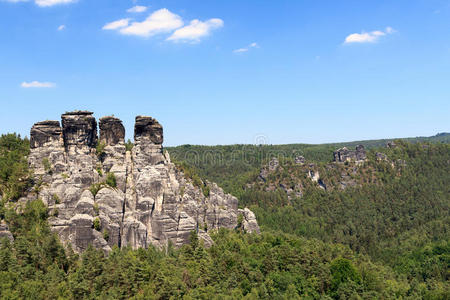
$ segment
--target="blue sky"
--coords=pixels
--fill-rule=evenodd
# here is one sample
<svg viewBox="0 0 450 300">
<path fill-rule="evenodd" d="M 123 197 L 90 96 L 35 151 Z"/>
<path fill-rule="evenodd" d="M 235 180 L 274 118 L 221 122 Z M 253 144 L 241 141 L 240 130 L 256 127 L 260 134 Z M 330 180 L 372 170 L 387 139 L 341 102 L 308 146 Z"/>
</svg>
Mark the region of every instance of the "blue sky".
<svg viewBox="0 0 450 300">
<path fill-rule="evenodd" d="M 32 123 L 47 119 L 59 119 L 61 113 L 76 109 L 93 110 L 96 117 L 113 114 L 124 121 L 128 137 L 132 138 L 135 115 L 141 114 L 156 117 L 165 127 L 165 145 L 253 143 L 261 137 L 268 143 L 318 143 L 380 138 L 432 135 L 450 129 L 450 4 L 448 0 L 346 1 L 294 0 L 290 1 L 234 0 L 151 0 L 0 0 L 0 133 L 17 132 L 27 136 Z"/>
</svg>

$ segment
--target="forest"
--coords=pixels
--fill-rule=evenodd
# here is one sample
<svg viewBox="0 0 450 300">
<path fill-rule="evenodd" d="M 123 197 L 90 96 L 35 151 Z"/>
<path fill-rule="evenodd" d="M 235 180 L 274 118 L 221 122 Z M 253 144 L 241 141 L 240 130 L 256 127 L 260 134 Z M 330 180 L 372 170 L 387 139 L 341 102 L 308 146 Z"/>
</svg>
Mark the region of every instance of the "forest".
<svg viewBox="0 0 450 300">
<path fill-rule="evenodd" d="M 0 299 L 288 299 L 450 299 L 450 148 L 447 135 L 411 140 L 395 140 L 396 147 L 386 149 L 384 141 L 367 141 L 367 161 L 352 175 L 357 184 L 343 189 L 321 189 L 305 175 L 305 166 L 295 164 L 295 157 L 301 155 L 318 170 L 326 183 L 331 186 L 340 180 L 342 171 L 356 167 L 351 163 L 340 166 L 339 172 L 330 169 L 334 150 L 344 144 L 258 146 L 242 145 L 209 147 L 188 145 L 167 149 L 178 166 L 191 177 L 215 182 L 238 198 L 240 207 L 247 206 L 254 211 L 262 231 L 261 235 L 245 233 L 240 226 L 233 230 L 221 229 L 212 235 L 215 244 L 207 249 L 192 231 L 189 244 L 177 249 L 170 245 L 165 249 L 144 249 L 116 248 L 108 255 L 91 247 L 81 255 L 64 248 L 47 223 L 48 210 L 40 200 L 29 202 L 23 210 L 15 209 L 16 200 L 33 184 L 27 162 L 30 142 L 13 133 L 0 136 L 0 221 L 7 224 L 14 237 L 13 243 L 3 238 L 0 248 Z M 259 174 L 273 156 L 278 158 L 279 166 L 262 182 Z M 289 196 L 281 186 L 302 186 L 301 196 Z M 386 154 L 387 160 L 377 160 L 377 151 Z M 352 148 L 357 144 L 347 143 L 347 147 Z"/>
</svg>

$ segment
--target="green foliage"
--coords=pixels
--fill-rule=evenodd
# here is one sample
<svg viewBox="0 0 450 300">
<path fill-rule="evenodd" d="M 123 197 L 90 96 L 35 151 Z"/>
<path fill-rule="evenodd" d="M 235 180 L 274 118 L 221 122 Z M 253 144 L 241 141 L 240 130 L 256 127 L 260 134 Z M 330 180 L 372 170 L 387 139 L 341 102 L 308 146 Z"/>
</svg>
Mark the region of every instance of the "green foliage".
<svg viewBox="0 0 450 300">
<path fill-rule="evenodd" d="M 42 161 L 42 163 L 44 167 L 45 172 L 49 174 L 53 174 L 52 173 L 51 165 L 48 158 L 44 158 Z"/>
<path fill-rule="evenodd" d="M 127 151 L 131 151 L 134 146 L 133 142 L 132 142 L 129 138 L 125 144 L 126 150 Z"/>
<path fill-rule="evenodd" d="M 12 244 L 5 240 L 0 243 L 0 295 L 5 299 L 280 299 L 449 299 L 450 231 L 449 203 L 450 149 L 446 144 L 414 144 L 398 141 L 397 148 L 368 151 L 369 161 L 353 175 L 351 163 L 336 169 L 327 169 L 326 164 L 335 146 L 286 145 L 279 148 L 290 153 L 280 157 L 280 167 L 263 184 L 257 184 L 260 168 L 279 146 L 252 146 L 247 149 L 236 146 L 221 146 L 225 157 L 236 157 L 228 164 L 219 165 L 210 160 L 198 161 L 176 158 L 186 177 L 205 193 L 207 180 L 217 181 L 239 198 L 241 205 L 251 206 L 262 228 L 262 235 L 246 234 L 241 230 L 209 231 L 215 244 L 207 249 L 196 232 L 191 233 L 190 244 L 177 249 L 170 245 L 166 249 L 158 250 L 151 246 L 147 249 L 115 248 L 107 255 L 90 247 L 79 257 L 64 249 L 47 224 L 48 209 L 40 200 L 28 202 L 23 209 L 6 200 L 19 198 L 29 185 L 29 172 L 27 168 L 28 141 L 14 135 L 0 137 L 0 188 L 3 198 L 0 208 L 0 217 L 6 221 L 15 239 Z M 341 172 L 362 184 L 342 191 L 338 189 L 320 190 L 292 161 L 291 150 L 303 149 L 306 159 L 315 162 L 323 180 L 333 186 Z M 290 188 L 302 182 L 302 198 L 290 197 L 280 188 L 268 190 L 272 183 Z M 94 197 L 101 188 L 116 186 L 115 177 L 92 186 L 91 191 Z M 109 241 L 110 231 L 102 230 L 100 219 L 96 216 L 92 225 Z M 375 161 L 375 151 L 383 151 L 394 164 Z M 241 150 L 255 161 L 249 163 L 228 151 Z M 183 146 L 184 151 L 199 150 L 207 152 L 209 147 Z M 238 229 L 242 229 L 243 215 L 238 217 Z M 264 156 L 254 153 L 254 149 L 263 151 Z M 99 213 L 98 205 L 94 204 L 94 212 Z"/>
<path fill-rule="evenodd" d="M 202 186 L 202 190 L 203 194 L 205 197 L 209 197 L 210 193 L 210 187 L 206 185 L 207 186 Z"/>
<path fill-rule="evenodd" d="M 12 134 L 0 135 L 0 194 L 4 200 L 17 199 L 21 197 L 26 189 L 30 186 L 30 172 L 28 168 L 27 156 L 29 152 L 29 143 L 28 139 L 22 139 L 20 135 Z"/>
<path fill-rule="evenodd" d="M 96 147 L 96 154 L 98 158 L 102 161 L 104 160 L 106 155 L 105 151 L 106 145 L 105 143 L 98 141 Z"/>
<path fill-rule="evenodd" d="M 237 228 L 239 229 L 243 228 L 243 224 L 244 218 L 243 214 L 239 214 L 237 218 Z"/>
<path fill-rule="evenodd" d="M 97 216 L 93 221 L 93 227 L 95 230 L 100 231 L 101 229 L 101 222 L 99 218 Z"/>
<path fill-rule="evenodd" d="M 92 184 L 89 189 L 93 196 L 95 197 L 97 194 L 101 189 L 106 187 L 115 188 L 117 187 L 117 182 L 114 173 L 107 173 L 107 176 L 105 181 L 97 183 Z"/>
<path fill-rule="evenodd" d="M 105 185 L 105 183 L 103 182 L 99 183 L 95 183 L 91 185 L 89 189 L 93 196 L 95 197 L 100 189 L 102 189 Z"/>
<path fill-rule="evenodd" d="M 107 177 L 105 182 L 106 184 L 107 185 L 113 188 L 116 188 L 117 187 L 117 183 L 116 178 L 114 174 L 114 173 L 109 172 L 111 173 L 107 173 Z"/>
<path fill-rule="evenodd" d="M 99 214 L 99 208 L 98 203 L 94 203 L 93 208 L 95 215 L 98 216 Z"/>
<path fill-rule="evenodd" d="M 53 194 L 52 197 L 53 200 L 55 204 L 60 204 L 61 202 L 60 198 L 57 194 Z"/>
<path fill-rule="evenodd" d="M 315 186 L 306 175 L 305 168 L 292 163 L 293 159 L 286 155 L 279 157 L 280 165 L 276 172 L 270 174 L 266 182 L 258 179 L 260 165 L 250 166 L 247 161 L 237 159 L 224 166 L 217 165 L 217 161 L 198 161 L 180 153 L 171 156 L 189 158 L 177 164 L 187 164 L 191 161 L 195 167 L 187 166 L 207 179 L 220 182 L 222 186 L 239 198 L 240 206 L 249 206 L 255 213 L 259 223 L 264 231 L 280 231 L 308 238 L 316 238 L 328 243 L 340 243 L 348 246 L 355 252 L 369 256 L 378 263 L 394 268 L 397 273 L 407 277 L 410 282 L 415 286 L 420 297 L 442 295 L 444 290 L 448 287 L 448 248 L 444 247 L 449 242 L 450 220 L 448 216 L 449 207 L 450 181 L 450 144 L 412 143 L 396 141 L 397 147 L 391 149 L 383 148 L 374 148 L 368 152 L 369 160 L 353 174 L 354 163 L 343 164 L 333 168 L 327 168 L 326 157 L 332 158 L 332 151 L 325 144 L 316 156 L 304 154 L 306 158 L 314 161 L 322 179 L 331 186 L 336 185 L 342 173 L 356 181 L 357 185 L 343 191 L 338 188 L 324 191 Z M 352 280 L 335 289 L 334 297 L 352 298 L 352 294 L 346 294 L 348 285 L 357 287 L 358 281 Z M 302 197 L 288 197 L 287 193 L 279 187 L 280 183 L 289 188 L 294 188 L 297 183 L 302 187 Z M 375 151 L 384 152 L 390 161 L 375 161 Z M 186 152 L 203 151 L 203 146 L 186 146 Z M 217 146 L 224 151 L 238 151 L 235 146 Z M 287 149 L 293 145 L 261 147 Z M 445 252 L 432 251 L 437 247 Z M 327 153 L 323 158 L 318 154 Z M 266 189 L 273 185 L 274 190 Z M 394 168 L 390 162 L 394 161 Z"/>
<path fill-rule="evenodd" d="M 96 170 L 100 177 L 104 176 L 103 175 L 102 167 L 101 164 L 97 164 L 96 169 Z"/>
<path fill-rule="evenodd" d="M 350 282 L 350 281 L 358 285 L 361 283 L 361 278 L 356 269 L 348 259 L 340 258 L 332 261 L 330 268 L 332 278 L 331 282 L 331 286 L 333 290 L 338 290 L 341 285 Z"/>
</svg>

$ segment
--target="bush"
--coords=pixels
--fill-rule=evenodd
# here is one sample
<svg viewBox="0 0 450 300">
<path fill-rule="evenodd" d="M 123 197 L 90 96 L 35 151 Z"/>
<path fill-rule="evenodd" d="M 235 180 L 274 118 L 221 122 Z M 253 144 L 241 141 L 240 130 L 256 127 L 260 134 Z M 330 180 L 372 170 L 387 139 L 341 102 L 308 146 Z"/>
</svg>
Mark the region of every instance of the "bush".
<svg viewBox="0 0 450 300">
<path fill-rule="evenodd" d="M 101 229 L 101 222 L 99 218 L 97 216 L 93 221 L 93 227 L 95 230 L 100 231 Z"/>
<path fill-rule="evenodd" d="M 125 144 L 126 150 L 127 151 L 131 151 L 134 146 L 134 145 L 129 138 Z"/>
<path fill-rule="evenodd" d="M 107 173 L 107 177 L 105 182 L 106 184 L 107 185 L 111 187 L 115 188 L 117 187 L 117 183 L 116 178 L 114 174 L 115 173 Z"/>
<path fill-rule="evenodd" d="M 54 199 L 55 204 L 60 204 L 61 202 L 60 198 L 59 197 L 57 194 L 53 194 L 52 197 L 53 201 Z"/>
<path fill-rule="evenodd" d="M 96 154 L 98 158 L 102 161 L 103 161 L 106 155 L 105 151 L 104 151 L 106 147 L 106 144 L 102 142 L 98 142 L 96 146 Z"/>
<path fill-rule="evenodd" d="M 49 174 L 52 174 L 51 165 L 48 158 L 44 158 L 42 161 L 42 163 L 44 167 L 45 172 Z"/>
<path fill-rule="evenodd" d="M 209 197 L 210 193 L 210 187 L 208 186 L 203 186 L 202 189 L 203 194 L 205 197 Z"/>
<path fill-rule="evenodd" d="M 97 195 L 98 191 L 104 187 L 104 183 L 95 183 L 94 185 L 93 183 L 89 189 L 93 196 L 95 197 Z"/>
</svg>

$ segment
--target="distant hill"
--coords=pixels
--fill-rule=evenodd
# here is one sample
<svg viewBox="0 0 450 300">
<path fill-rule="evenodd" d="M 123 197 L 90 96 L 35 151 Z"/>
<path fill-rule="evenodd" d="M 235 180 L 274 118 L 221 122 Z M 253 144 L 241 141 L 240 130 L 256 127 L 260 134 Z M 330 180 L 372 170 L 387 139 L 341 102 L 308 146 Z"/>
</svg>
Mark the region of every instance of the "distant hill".
<svg viewBox="0 0 450 300">
<path fill-rule="evenodd" d="M 450 143 L 450 133 L 445 132 L 429 137 L 415 137 L 396 139 L 389 139 L 369 140 L 322 144 L 295 144 L 273 145 L 251 145 L 247 144 L 225 145 L 210 146 L 194 145 L 184 145 L 166 148 L 174 161 L 183 162 L 195 168 L 198 174 L 204 178 L 217 183 L 228 192 L 234 192 L 233 187 L 242 183 L 242 177 L 246 177 L 251 173 L 258 172 L 262 164 L 267 163 L 272 157 L 283 158 L 294 158 L 303 155 L 307 162 L 330 162 L 333 158 L 333 151 L 339 148 L 346 147 L 355 149 L 356 145 L 362 144 L 368 150 L 382 147 L 384 148 L 389 141 L 398 140 L 414 143 L 422 142 L 441 143 Z"/>
</svg>

